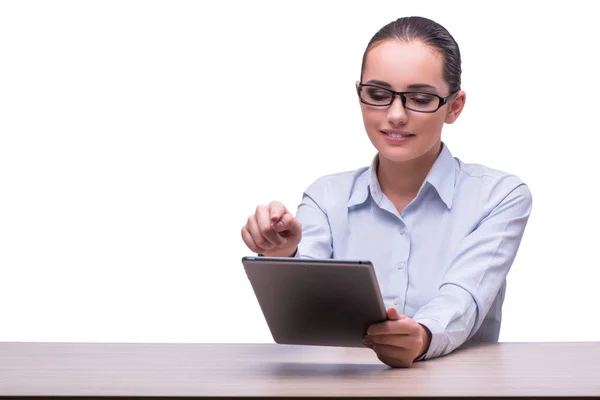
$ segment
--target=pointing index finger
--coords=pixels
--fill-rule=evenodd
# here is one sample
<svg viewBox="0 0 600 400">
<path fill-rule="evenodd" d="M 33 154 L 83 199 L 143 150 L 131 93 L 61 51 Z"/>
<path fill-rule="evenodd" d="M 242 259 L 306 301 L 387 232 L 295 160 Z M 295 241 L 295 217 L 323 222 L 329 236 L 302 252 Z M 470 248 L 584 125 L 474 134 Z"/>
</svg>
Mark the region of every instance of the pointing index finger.
<svg viewBox="0 0 600 400">
<path fill-rule="evenodd" d="M 287 210 L 285 206 L 281 203 L 276 201 L 274 201 L 269 204 L 269 216 L 272 223 L 279 221 L 287 212 Z"/>
</svg>

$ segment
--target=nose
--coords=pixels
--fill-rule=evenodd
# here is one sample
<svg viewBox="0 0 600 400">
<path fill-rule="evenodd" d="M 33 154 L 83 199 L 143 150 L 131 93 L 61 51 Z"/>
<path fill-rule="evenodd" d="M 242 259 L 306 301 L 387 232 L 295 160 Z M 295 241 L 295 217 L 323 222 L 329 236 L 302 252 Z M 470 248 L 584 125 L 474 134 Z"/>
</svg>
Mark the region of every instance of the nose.
<svg viewBox="0 0 600 400">
<path fill-rule="evenodd" d="M 403 105 L 401 97 L 397 95 L 394 98 L 387 111 L 387 117 L 389 122 L 393 124 L 398 125 L 406 124 L 408 116 L 406 110 Z"/>
</svg>

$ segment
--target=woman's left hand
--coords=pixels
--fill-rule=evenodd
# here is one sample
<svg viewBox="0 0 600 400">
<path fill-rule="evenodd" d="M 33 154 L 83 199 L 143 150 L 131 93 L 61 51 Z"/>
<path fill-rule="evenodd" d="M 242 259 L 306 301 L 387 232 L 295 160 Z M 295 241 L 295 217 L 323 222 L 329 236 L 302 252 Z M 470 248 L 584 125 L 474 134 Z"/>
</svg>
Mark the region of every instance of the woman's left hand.
<svg viewBox="0 0 600 400">
<path fill-rule="evenodd" d="M 414 361 L 427 351 L 431 340 L 431 336 L 429 330 L 422 325 L 410 318 L 399 314 L 394 307 L 387 309 L 388 320 L 383 322 L 374 324 L 369 327 L 364 342 L 365 346 L 369 347 L 374 350 L 380 360 L 391 367 L 410 367 Z"/>
</svg>

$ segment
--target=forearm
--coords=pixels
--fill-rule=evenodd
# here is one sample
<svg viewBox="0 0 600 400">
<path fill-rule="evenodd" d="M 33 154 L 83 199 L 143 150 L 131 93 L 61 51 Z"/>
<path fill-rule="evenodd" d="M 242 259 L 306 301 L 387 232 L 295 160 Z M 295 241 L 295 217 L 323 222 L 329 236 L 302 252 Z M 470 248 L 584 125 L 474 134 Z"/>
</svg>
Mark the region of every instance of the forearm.
<svg viewBox="0 0 600 400">
<path fill-rule="evenodd" d="M 310 196 L 305 194 L 297 212 L 297 219 L 302 223 L 302 237 L 294 257 L 299 258 L 327 259 L 332 257 L 332 238 L 328 220 L 326 215 L 322 208 Z"/>
<path fill-rule="evenodd" d="M 431 359 L 449 354 L 468 340 L 477 321 L 477 305 L 472 296 L 466 290 L 454 285 L 444 285 L 437 296 L 430 302 L 419 310 L 412 319 L 428 328 L 431 333 L 431 340 L 428 348 L 424 355 L 424 359 Z"/>
</svg>

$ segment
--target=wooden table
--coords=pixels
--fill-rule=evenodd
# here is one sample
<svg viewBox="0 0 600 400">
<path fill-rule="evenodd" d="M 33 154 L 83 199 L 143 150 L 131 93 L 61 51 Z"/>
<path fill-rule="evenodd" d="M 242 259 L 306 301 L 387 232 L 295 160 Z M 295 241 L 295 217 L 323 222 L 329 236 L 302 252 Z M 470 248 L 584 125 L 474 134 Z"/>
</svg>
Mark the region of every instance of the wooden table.
<svg viewBox="0 0 600 400">
<path fill-rule="evenodd" d="M 0 396 L 61 396 L 96 397 L 111 396 L 134 397 L 197 397 L 213 396 L 236 397 L 306 397 L 310 396 L 361 397 L 431 397 L 470 396 L 489 397 L 524 396 L 548 397 L 555 396 L 600 396 L 600 342 L 566 343 L 494 343 L 479 344 L 459 350 L 448 356 L 415 364 L 411 369 L 391 369 L 381 363 L 370 349 L 323 347 L 287 346 L 271 344 L 111 344 L 89 343 L 0 343 Z"/>
</svg>

